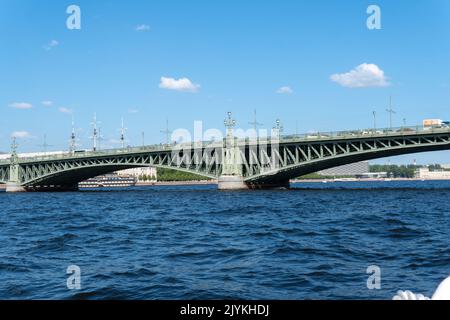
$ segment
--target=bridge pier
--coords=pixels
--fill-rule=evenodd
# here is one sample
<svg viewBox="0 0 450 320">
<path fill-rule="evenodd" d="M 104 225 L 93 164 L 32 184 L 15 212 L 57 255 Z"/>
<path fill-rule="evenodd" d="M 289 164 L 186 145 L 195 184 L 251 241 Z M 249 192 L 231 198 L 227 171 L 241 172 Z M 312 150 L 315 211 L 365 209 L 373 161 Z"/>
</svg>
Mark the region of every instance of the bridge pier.
<svg viewBox="0 0 450 320">
<path fill-rule="evenodd" d="M 14 182 L 7 182 L 5 191 L 9 193 L 15 193 L 22 192 L 26 192 L 27 190 L 22 186 L 18 183 Z"/>
<path fill-rule="evenodd" d="M 218 189 L 221 190 L 248 190 L 249 186 L 244 182 L 244 178 L 241 176 L 227 175 L 223 175 L 219 177 L 218 182 Z"/>
<path fill-rule="evenodd" d="M 6 192 L 11 192 L 9 193 L 18 192 L 26 192 L 26 189 L 21 185 L 19 175 L 20 177 L 20 170 L 19 159 L 17 153 L 17 146 L 15 138 L 13 138 L 13 141 L 11 147 L 12 150 L 11 155 L 11 160 L 9 171 L 9 180 L 7 181 L 6 188 Z"/>
</svg>

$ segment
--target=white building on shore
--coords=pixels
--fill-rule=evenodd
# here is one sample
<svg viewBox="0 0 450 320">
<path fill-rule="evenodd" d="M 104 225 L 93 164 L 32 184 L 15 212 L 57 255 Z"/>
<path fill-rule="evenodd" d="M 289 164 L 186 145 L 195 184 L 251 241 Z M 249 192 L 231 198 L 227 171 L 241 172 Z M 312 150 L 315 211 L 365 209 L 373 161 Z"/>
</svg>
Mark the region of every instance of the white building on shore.
<svg viewBox="0 0 450 320">
<path fill-rule="evenodd" d="M 359 179 L 384 179 L 388 178 L 388 173 L 386 172 L 366 172 L 368 173 L 358 174 L 355 177 Z"/>
<path fill-rule="evenodd" d="M 450 180 L 450 171 L 446 171 L 442 170 L 438 171 L 430 171 L 429 168 L 421 168 L 416 171 L 416 177 L 420 179 L 427 180 Z"/>
</svg>

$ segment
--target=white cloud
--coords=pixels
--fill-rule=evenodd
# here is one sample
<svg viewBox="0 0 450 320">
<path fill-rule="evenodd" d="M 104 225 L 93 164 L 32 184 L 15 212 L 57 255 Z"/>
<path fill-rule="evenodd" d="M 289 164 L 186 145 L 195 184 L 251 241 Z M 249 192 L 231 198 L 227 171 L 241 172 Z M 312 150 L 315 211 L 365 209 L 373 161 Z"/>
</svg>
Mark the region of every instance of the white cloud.
<svg viewBox="0 0 450 320">
<path fill-rule="evenodd" d="M 23 139 L 28 138 L 30 137 L 30 133 L 26 131 L 16 131 L 11 134 L 11 137 L 16 138 Z"/>
<path fill-rule="evenodd" d="M 57 47 L 59 44 L 60 43 L 56 40 L 51 40 L 49 43 L 44 46 L 44 49 L 48 51 L 55 47 Z"/>
<path fill-rule="evenodd" d="M 73 112 L 73 110 L 65 107 L 61 107 L 57 110 L 59 110 L 59 112 L 67 114 L 72 114 Z"/>
<path fill-rule="evenodd" d="M 381 87 L 385 87 L 390 85 L 384 71 L 380 69 L 377 65 L 371 64 L 363 63 L 347 73 L 339 74 L 333 74 L 330 79 L 344 87 L 353 88 Z"/>
<path fill-rule="evenodd" d="M 188 78 L 182 78 L 178 79 L 178 80 L 173 78 L 161 77 L 161 81 L 159 85 L 160 88 L 164 89 L 180 91 L 189 92 L 196 92 L 200 89 L 200 85 L 192 83 Z"/>
<path fill-rule="evenodd" d="M 292 94 L 294 92 L 291 87 L 287 86 L 284 86 L 280 88 L 277 91 L 277 93 L 282 94 Z"/>
<path fill-rule="evenodd" d="M 25 102 L 13 102 L 15 103 L 11 103 L 9 106 L 16 109 L 29 109 L 33 108 L 33 105 L 29 103 Z"/>
<path fill-rule="evenodd" d="M 141 25 L 136 26 L 135 30 L 139 32 L 148 31 L 150 30 L 150 26 L 145 24 L 141 24 Z"/>
<path fill-rule="evenodd" d="M 133 114 L 135 114 L 139 112 L 139 110 L 137 109 L 130 109 L 129 108 L 128 113 Z"/>
<path fill-rule="evenodd" d="M 48 100 L 44 101 L 43 101 L 40 103 L 44 106 L 48 106 L 48 107 L 53 105 L 53 102 Z"/>
</svg>

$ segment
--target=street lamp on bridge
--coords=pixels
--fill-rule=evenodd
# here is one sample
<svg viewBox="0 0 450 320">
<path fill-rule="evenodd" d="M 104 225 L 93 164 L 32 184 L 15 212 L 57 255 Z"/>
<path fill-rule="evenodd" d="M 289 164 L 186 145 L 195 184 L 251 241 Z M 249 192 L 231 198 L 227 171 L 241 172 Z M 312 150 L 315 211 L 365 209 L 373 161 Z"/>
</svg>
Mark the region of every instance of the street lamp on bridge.
<svg viewBox="0 0 450 320">
<path fill-rule="evenodd" d="M 373 111 L 373 117 L 374 131 L 378 130 L 377 129 L 376 118 L 376 111 Z"/>
<path fill-rule="evenodd" d="M 11 162 L 12 164 L 16 164 L 18 161 L 17 147 L 18 148 L 17 140 L 15 136 L 12 137 L 11 150 Z"/>
<path fill-rule="evenodd" d="M 120 140 L 122 149 L 125 149 L 125 135 L 127 128 L 124 127 L 124 121 L 122 117 L 121 122 L 121 129 Z"/>
<path fill-rule="evenodd" d="M 76 143 L 76 136 L 75 129 L 74 116 L 72 115 L 71 123 L 72 127 L 72 129 L 70 137 L 70 152 L 73 153 L 76 151 L 77 144 Z"/>
<path fill-rule="evenodd" d="M 233 129 L 236 125 L 236 121 L 232 118 L 232 113 L 230 112 L 227 113 L 228 117 L 228 118 L 224 120 L 225 127 L 227 128 L 227 137 L 229 138 L 233 137 Z"/>
<path fill-rule="evenodd" d="M 91 137 L 91 138 L 93 141 L 93 151 L 97 151 L 99 148 L 98 144 L 99 140 L 99 134 L 98 123 L 96 113 L 94 113 L 94 118 L 92 123 L 93 134 Z"/>
<path fill-rule="evenodd" d="M 282 124 L 280 119 L 278 119 L 277 118 L 275 127 L 273 127 L 273 135 L 277 137 L 278 138 L 280 137 L 284 130 L 284 128 Z"/>
</svg>

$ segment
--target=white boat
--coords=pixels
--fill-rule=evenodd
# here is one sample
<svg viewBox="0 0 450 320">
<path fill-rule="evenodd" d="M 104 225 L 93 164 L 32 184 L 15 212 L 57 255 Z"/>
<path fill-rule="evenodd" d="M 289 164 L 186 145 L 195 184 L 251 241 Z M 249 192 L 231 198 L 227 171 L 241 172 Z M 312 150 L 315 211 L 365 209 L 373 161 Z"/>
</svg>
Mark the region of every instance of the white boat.
<svg viewBox="0 0 450 320">
<path fill-rule="evenodd" d="M 136 177 L 130 176 L 123 176 L 115 174 L 108 174 L 88 179 L 79 183 L 79 188 L 100 188 L 127 187 L 136 185 L 137 181 Z"/>
</svg>

